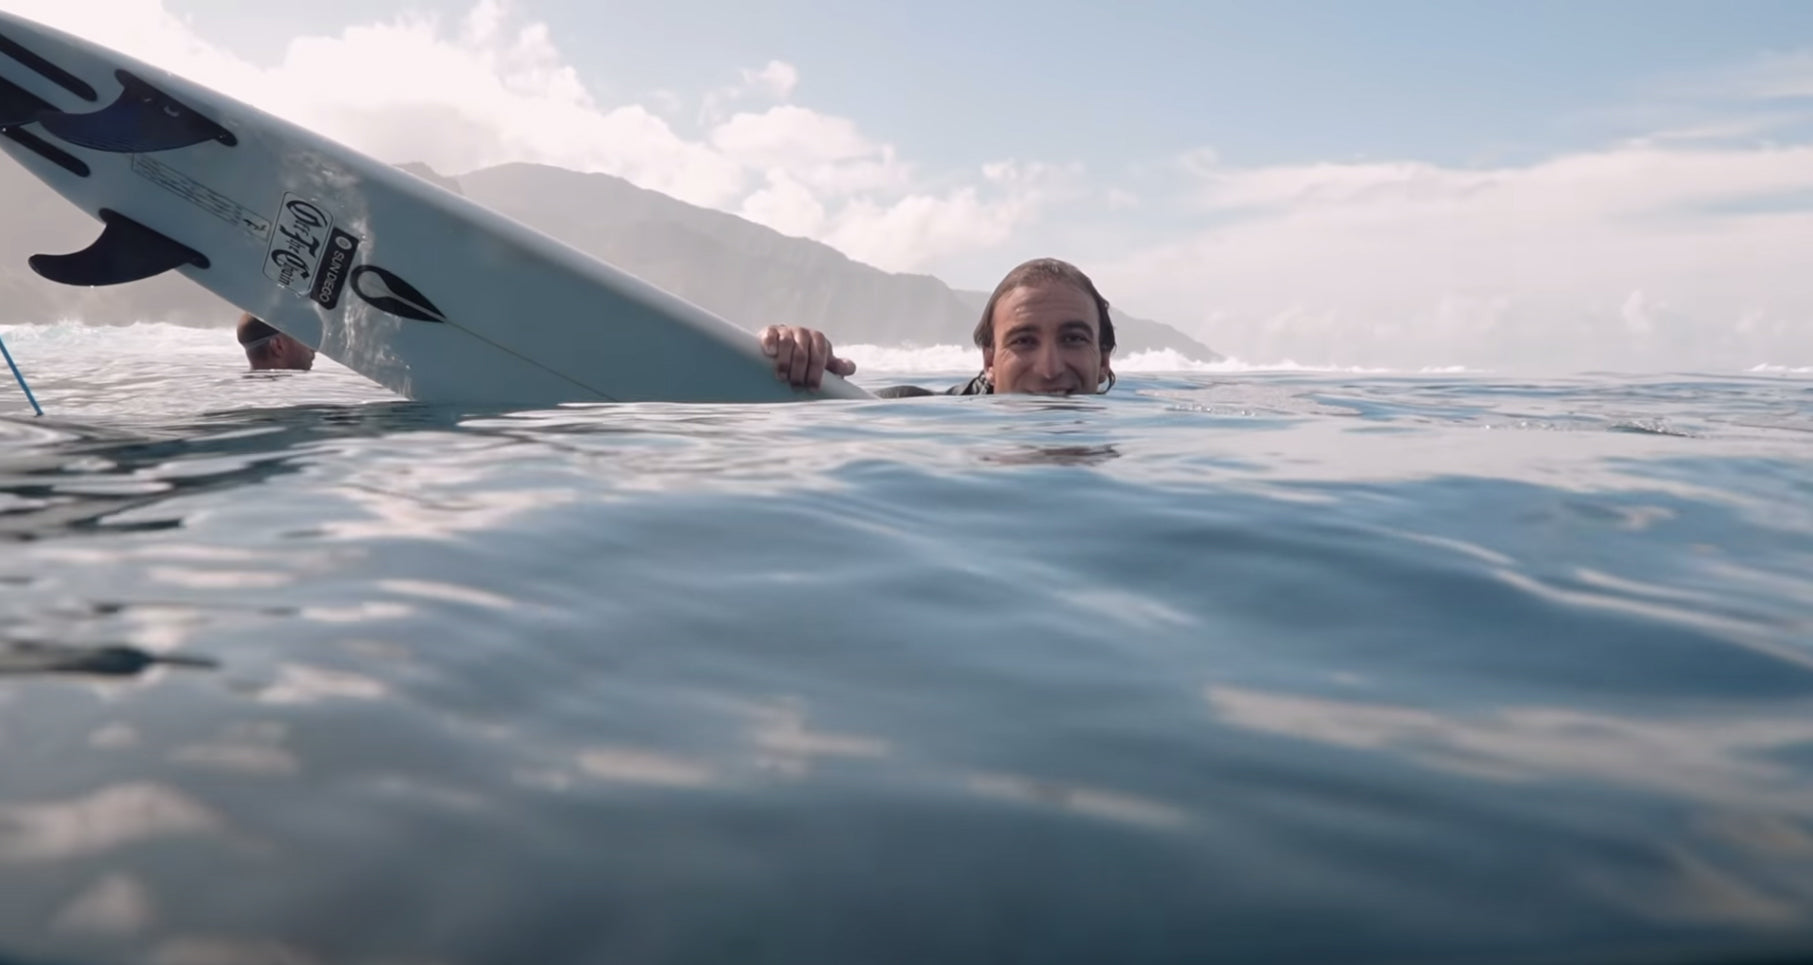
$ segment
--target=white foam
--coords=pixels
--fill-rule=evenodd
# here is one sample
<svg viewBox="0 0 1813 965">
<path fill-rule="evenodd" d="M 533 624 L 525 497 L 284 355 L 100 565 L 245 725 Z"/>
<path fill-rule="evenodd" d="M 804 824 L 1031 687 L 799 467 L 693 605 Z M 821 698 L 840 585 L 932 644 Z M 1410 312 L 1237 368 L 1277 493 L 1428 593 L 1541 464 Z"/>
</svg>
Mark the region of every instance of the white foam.
<svg viewBox="0 0 1813 965">
<path fill-rule="evenodd" d="M 1192 359 L 1171 349 L 1132 353 L 1114 360 L 1114 370 L 1123 373 L 1169 373 L 1202 372 L 1215 373 L 1272 372 L 1333 373 L 1346 374 L 1388 374 L 1398 370 L 1386 368 L 1355 366 L 1309 365 L 1286 359 L 1275 362 L 1253 362 L 1230 356 L 1218 361 L 1203 361 Z"/>
<path fill-rule="evenodd" d="M 182 351 L 221 349 L 229 353 L 238 352 L 234 330 L 229 327 L 201 328 L 161 322 L 137 322 L 121 325 L 90 325 L 74 319 L 64 319 L 52 323 L 8 325 L 0 325 L 0 337 L 4 337 L 16 356 L 21 351 L 60 351 L 70 349 L 90 349 L 103 344 L 131 352 Z"/>
<path fill-rule="evenodd" d="M 1751 373 L 1762 374 L 1813 374 L 1813 366 L 1803 366 L 1795 367 L 1771 364 L 1760 364 L 1746 370 Z"/>
<path fill-rule="evenodd" d="M 938 373 L 973 373 L 981 367 L 981 352 L 972 346 L 949 344 L 927 346 L 903 345 L 848 344 L 836 346 L 836 354 L 857 362 L 859 375 L 901 373 L 923 374 Z M 1234 358 L 1211 361 L 1197 360 L 1171 348 L 1131 353 L 1114 359 L 1113 367 L 1117 373 L 1224 373 L 1268 371 L 1315 372 L 1359 374 L 1385 374 L 1396 370 L 1380 368 L 1304 365 L 1291 360 L 1272 363 L 1256 363 Z M 1424 369 L 1428 374 L 1449 374 L 1472 371 L 1461 367 Z"/>
<path fill-rule="evenodd" d="M 90 325 L 74 319 L 42 324 L 0 325 L 0 334 L 16 354 L 94 350 L 104 344 L 118 350 L 149 355 L 173 352 L 219 352 L 232 356 L 238 352 L 231 327 L 194 327 L 162 322 L 137 322 L 121 325 Z M 898 374 L 973 374 L 981 368 L 981 352 L 971 345 L 943 344 L 926 346 L 909 344 L 883 345 L 861 343 L 836 346 L 837 355 L 857 362 L 858 376 Z M 1197 360 L 1170 348 L 1132 353 L 1114 358 L 1114 370 L 1123 374 L 1285 372 L 1351 374 L 1388 374 L 1403 370 L 1349 366 L 1318 366 L 1301 364 L 1288 359 L 1264 364 L 1233 358 L 1210 361 Z M 1457 366 L 1423 368 L 1420 374 L 1455 374 L 1480 371 Z"/>
<path fill-rule="evenodd" d="M 913 345 L 884 346 L 871 344 L 835 345 L 834 351 L 837 356 L 854 361 L 858 367 L 858 375 L 880 373 L 939 373 L 962 372 L 972 374 L 981 368 L 980 352 L 972 346 L 950 345 L 917 346 Z"/>
</svg>

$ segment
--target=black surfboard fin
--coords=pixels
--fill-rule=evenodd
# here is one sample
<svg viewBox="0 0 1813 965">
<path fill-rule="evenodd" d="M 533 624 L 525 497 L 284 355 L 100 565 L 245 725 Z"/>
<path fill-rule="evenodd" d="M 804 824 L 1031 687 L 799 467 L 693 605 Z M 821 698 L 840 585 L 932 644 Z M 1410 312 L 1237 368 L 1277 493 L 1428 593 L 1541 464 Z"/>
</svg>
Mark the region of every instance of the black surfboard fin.
<svg viewBox="0 0 1813 965">
<path fill-rule="evenodd" d="M 207 269 L 211 263 L 204 255 L 110 209 L 101 209 L 100 215 L 105 227 L 98 239 L 82 251 L 63 255 L 34 255 L 29 260 L 30 268 L 50 281 L 74 286 L 106 286 L 146 279 L 184 265 Z"/>
<path fill-rule="evenodd" d="M 234 134 L 124 69 L 115 72 L 124 89 L 114 102 L 98 111 L 76 114 L 59 112 L 44 114 L 37 118 L 43 128 L 66 142 L 95 150 L 113 153 L 145 153 L 177 149 L 213 140 L 230 147 L 238 143 Z"/>
</svg>

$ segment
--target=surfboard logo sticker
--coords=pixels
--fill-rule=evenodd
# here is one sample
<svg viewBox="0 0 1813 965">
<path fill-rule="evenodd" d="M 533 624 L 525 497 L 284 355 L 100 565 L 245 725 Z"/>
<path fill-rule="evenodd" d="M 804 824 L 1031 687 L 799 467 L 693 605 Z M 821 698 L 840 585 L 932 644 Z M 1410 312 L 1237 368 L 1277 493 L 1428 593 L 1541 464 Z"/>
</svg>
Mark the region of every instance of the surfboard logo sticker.
<svg viewBox="0 0 1813 965">
<path fill-rule="evenodd" d="M 374 265 L 361 265 L 351 272 L 351 284 L 354 292 L 363 300 L 377 309 L 396 316 L 419 321 L 443 323 L 447 321 L 438 307 L 416 288 L 392 272 Z"/>
<path fill-rule="evenodd" d="M 280 285 L 306 297 L 315 298 L 316 276 L 328 251 L 329 240 L 335 230 L 332 216 L 322 206 L 294 194 L 287 194 L 275 220 L 276 230 L 271 236 L 264 267 L 265 274 Z"/>
<path fill-rule="evenodd" d="M 337 308 L 343 290 L 352 274 L 352 268 L 360 243 L 358 238 L 336 227 L 331 230 L 325 254 L 318 269 L 315 282 L 310 292 L 310 298 L 327 309 Z"/>
</svg>

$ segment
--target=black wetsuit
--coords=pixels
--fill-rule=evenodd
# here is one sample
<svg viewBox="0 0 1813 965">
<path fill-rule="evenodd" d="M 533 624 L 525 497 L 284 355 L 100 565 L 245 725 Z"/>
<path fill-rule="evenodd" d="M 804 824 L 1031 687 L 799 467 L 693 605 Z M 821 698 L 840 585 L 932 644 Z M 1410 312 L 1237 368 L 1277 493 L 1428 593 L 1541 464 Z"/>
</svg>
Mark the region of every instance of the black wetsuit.
<svg viewBox="0 0 1813 965">
<path fill-rule="evenodd" d="M 992 386 L 983 374 L 979 374 L 964 384 L 950 387 L 941 393 L 918 386 L 909 385 L 885 387 L 874 392 L 876 396 L 882 398 L 897 398 L 939 395 L 966 395 L 993 394 Z"/>
</svg>

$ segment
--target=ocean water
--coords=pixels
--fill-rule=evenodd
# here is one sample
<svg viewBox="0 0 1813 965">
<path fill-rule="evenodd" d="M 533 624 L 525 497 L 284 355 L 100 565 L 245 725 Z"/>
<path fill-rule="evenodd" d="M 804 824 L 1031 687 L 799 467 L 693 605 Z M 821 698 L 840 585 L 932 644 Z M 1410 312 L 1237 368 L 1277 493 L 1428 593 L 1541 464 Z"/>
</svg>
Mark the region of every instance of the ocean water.
<svg viewBox="0 0 1813 965">
<path fill-rule="evenodd" d="M 640 405 L 469 411 L 405 403 L 329 362 L 310 373 L 250 374 L 226 331 L 63 324 L 0 329 L 48 412 L 34 419 L 11 383 L 0 384 L 0 961 L 211 963 L 1754 962 L 1813 956 L 1813 371 L 1526 379 L 1483 373 L 1316 372 L 1136 359 L 1111 396 L 1078 400 L 940 398 L 749 407 Z M 946 383 L 970 374 L 962 355 L 874 350 L 859 383 Z"/>
</svg>

